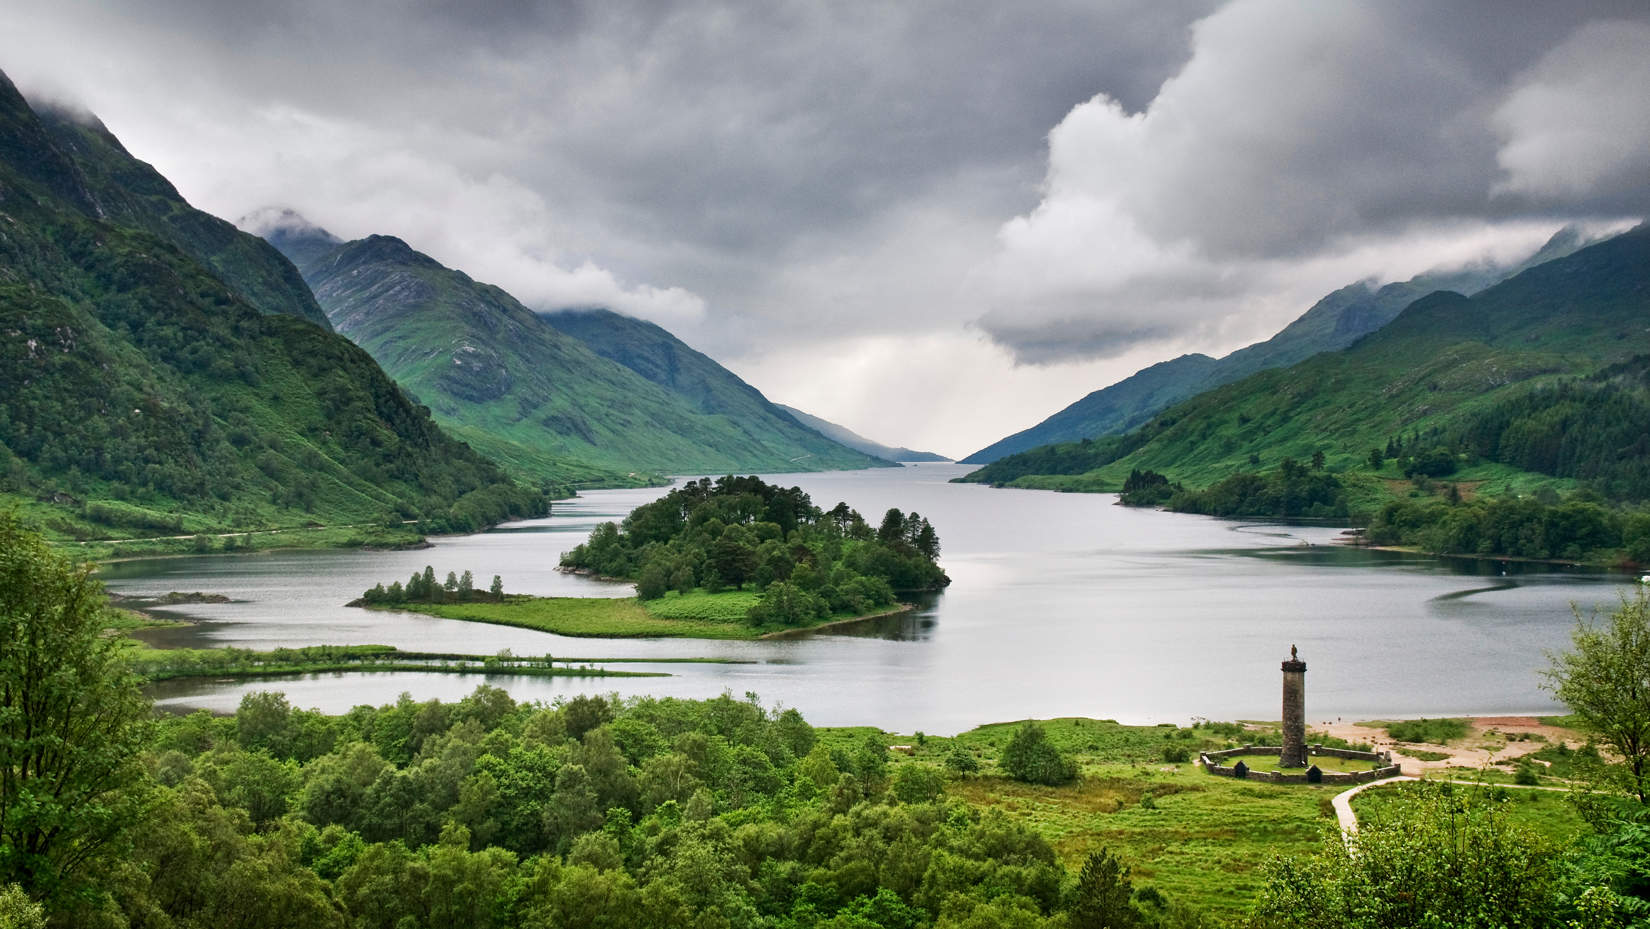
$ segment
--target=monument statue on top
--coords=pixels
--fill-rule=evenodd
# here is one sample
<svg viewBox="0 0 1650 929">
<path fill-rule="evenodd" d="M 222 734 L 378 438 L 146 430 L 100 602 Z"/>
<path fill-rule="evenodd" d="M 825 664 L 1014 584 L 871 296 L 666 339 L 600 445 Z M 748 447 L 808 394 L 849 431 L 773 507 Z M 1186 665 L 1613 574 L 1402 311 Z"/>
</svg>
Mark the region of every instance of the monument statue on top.
<svg viewBox="0 0 1650 929">
<path fill-rule="evenodd" d="M 1308 666 L 1299 659 L 1296 647 L 1291 645 L 1291 658 L 1282 663 L 1283 681 L 1282 708 L 1282 741 L 1279 764 L 1280 768 L 1304 768 L 1309 764 L 1305 739 L 1304 676 Z"/>
</svg>

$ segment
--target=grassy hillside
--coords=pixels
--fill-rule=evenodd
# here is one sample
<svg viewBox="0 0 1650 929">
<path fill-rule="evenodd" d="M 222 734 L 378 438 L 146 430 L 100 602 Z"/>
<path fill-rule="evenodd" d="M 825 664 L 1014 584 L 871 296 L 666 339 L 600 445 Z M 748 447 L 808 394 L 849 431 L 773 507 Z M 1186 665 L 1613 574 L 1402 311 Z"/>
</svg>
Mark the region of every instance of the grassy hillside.
<svg viewBox="0 0 1650 929">
<path fill-rule="evenodd" d="M 887 467 L 889 460 L 801 421 L 726 368 L 657 325 L 607 310 L 562 310 L 540 316 L 546 323 L 583 343 L 585 347 L 681 397 L 706 416 L 727 417 L 753 436 L 794 449 L 792 470 L 857 469 L 861 467 Z"/>
<path fill-rule="evenodd" d="M 553 327 L 575 338 L 598 355 L 615 362 L 689 402 L 702 414 L 727 418 L 738 423 L 750 434 L 773 436 L 773 440 L 789 444 L 802 456 L 800 470 L 886 466 L 891 460 L 822 430 L 792 415 L 792 411 L 767 399 L 762 393 L 706 355 L 695 350 L 658 325 L 602 309 L 587 309 L 538 314 Z"/>
<path fill-rule="evenodd" d="M 0 497 L 62 538 L 125 538 L 309 525 L 400 526 L 404 520 L 427 520 L 430 528 L 469 528 L 500 519 L 544 511 L 541 493 L 516 486 L 495 466 L 444 435 L 359 348 L 306 320 L 303 305 L 255 304 L 188 251 L 150 229 L 170 224 L 222 230 L 210 217 L 190 219 L 180 201 L 123 195 L 119 177 L 145 176 L 146 166 L 115 166 L 116 142 L 86 168 L 58 143 L 10 83 L 0 76 L 0 291 Z M 237 234 L 226 239 L 232 253 L 257 256 Z M 159 219 L 144 210 L 157 202 L 173 214 Z"/>
<path fill-rule="evenodd" d="M 891 447 L 866 438 L 845 427 L 784 404 L 777 405 L 803 424 L 840 443 L 877 457 L 896 462 L 947 462 L 951 460 L 937 453 L 918 451 L 903 447 Z"/>
<path fill-rule="evenodd" d="M 767 408 L 762 397 L 702 356 L 687 360 L 715 369 L 742 392 L 701 373 L 690 385 L 664 386 L 590 350 L 584 343 L 545 322 L 500 288 L 472 280 L 391 237 L 373 236 L 324 251 L 310 248 L 301 235 L 276 239 L 296 257 L 309 255 L 301 270 L 337 329 L 365 349 L 440 422 L 480 450 L 518 471 L 541 479 L 614 483 L 645 478 L 647 472 L 774 471 L 866 467 L 878 462 L 837 445 Z"/>
<path fill-rule="evenodd" d="M 1201 354 L 1185 355 L 1147 368 L 1111 386 L 1095 391 L 1040 423 L 997 442 L 963 459 L 964 463 L 985 464 L 1044 445 L 1071 442 L 1128 432 L 1184 399 L 1265 370 L 1287 367 L 1320 352 L 1345 348 L 1363 336 L 1386 325 L 1413 301 L 1437 290 L 1473 294 L 1526 268 L 1573 253 L 1585 243 L 1577 231 L 1566 227 L 1525 262 L 1511 266 L 1478 266 L 1450 272 L 1430 272 L 1408 280 L 1377 287 L 1364 280 L 1330 293 L 1271 339 L 1240 349 L 1217 360 Z"/>
<path fill-rule="evenodd" d="M 1240 470 L 1274 466 L 1284 458 L 1306 461 L 1321 452 L 1330 471 L 1362 466 L 1372 449 L 1385 447 L 1392 438 L 1442 434 L 1461 426 L 1516 392 L 1573 375 L 1583 375 L 1650 350 L 1650 229 L 1641 228 L 1528 270 L 1471 298 L 1440 292 L 1411 303 L 1393 322 L 1344 351 L 1321 354 L 1289 368 L 1266 371 L 1204 393 L 1174 407 L 1130 435 L 1045 447 L 999 460 L 964 479 L 989 483 L 1074 490 L 1116 490 L 1133 469 L 1152 470 L 1193 486 L 1207 485 Z M 1486 475 L 1505 477 L 1505 466 L 1487 466 Z"/>
</svg>

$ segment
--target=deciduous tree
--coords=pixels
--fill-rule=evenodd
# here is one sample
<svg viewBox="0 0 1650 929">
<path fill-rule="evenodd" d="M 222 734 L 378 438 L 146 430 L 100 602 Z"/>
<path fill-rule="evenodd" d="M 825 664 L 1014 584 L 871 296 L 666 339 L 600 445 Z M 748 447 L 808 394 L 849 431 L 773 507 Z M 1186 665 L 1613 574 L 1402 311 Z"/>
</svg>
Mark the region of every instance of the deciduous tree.
<svg viewBox="0 0 1650 929">
<path fill-rule="evenodd" d="M 1626 786 L 1642 803 L 1650 803 L 1650 601 L 1642 587 L 1634 598 L 1622 598 L 1621 605 L 1604 625 L 1589 625 L 1578 615 L 1571 650 L 1551 655 L 1546 686 L 1579 718 L 1583 726 L 1597 735 L 1621 757 Z"/>
<path fill-rule="evenodd" d="M 16 882 L 34 896 L 48 898 L 71 887 L 93 861 L 107 852 L 138 814 L 140 773 L 136 758 L 148 739 L 150 710 L 136 679 L 119 656 L 117 641 L 103 634 L 104 594 L 87 569 L 53 552 L 41 537 L 22 528 L 13 516 L 0 514 L 0 884 Z"/>
</svg>

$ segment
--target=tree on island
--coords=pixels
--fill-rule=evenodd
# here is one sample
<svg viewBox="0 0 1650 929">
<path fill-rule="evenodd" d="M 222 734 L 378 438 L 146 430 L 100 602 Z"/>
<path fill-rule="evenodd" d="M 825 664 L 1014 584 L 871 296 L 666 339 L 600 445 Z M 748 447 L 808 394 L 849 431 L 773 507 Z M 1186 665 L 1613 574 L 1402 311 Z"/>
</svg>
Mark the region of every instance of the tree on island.
<svg viewBox="0 0 1650 929">
<path fill-rule="evenodd" d="M 710 593 L 755 589 L 763 600 L 749 612 L 749 621 L 758 626 L 801 626 L 835 615 L 860 615 L 894 603 L 896 592 L 942 589 L 950 581 L 936 563 L 941 543 L 933 526 L 918 514 L 890 508 L 875 529 L 845 502 L 821 511 L 800 488 L 783 488 L 755 478 L 730 476 L 692 481 L 631 512 L 621 524 L 604 523 L 595 527 L 587 541 L 563 555 L 562 565 L 606 576 L 633 580 L 643 601 L 700 588 Z"/>
<path fill-rule="evenodd" d="M 495 574 L 489 592 L 485 594 L 475 589 L 473 571 L 465 570 L 462 575 L 449 571 L 444 583 L 436 584 L 433 567 L 427 565 L 422 572 L 415 572 L 404 586 L 397 581 L 386 588 L 381 582 L 362 594 L 361 602 L 370 605 L 397 605 L 407 603 L 461 603 L 487 600 L 502 601 L 504 594 L 501 578 Z"/>
</svg>

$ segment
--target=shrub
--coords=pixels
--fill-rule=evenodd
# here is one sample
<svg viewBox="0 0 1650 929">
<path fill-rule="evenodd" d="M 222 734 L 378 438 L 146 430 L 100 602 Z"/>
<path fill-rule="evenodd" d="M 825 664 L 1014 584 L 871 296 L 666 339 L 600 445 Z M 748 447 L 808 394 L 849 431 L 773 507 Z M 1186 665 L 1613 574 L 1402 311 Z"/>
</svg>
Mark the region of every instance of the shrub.
<svg viewBox="0 0 1650 929">
<path fill-rule="evenodd" d="M 1418 742 L 1436 744 L 1446 744 L 1452 740 L 1464 737 L 1467 732 L 1467 724 L 1465 720 L 1456 718 L 1434 719 L 1423 718 L 1398 722 L 1387 727 L 1392 739 L 1403 742 Z"/>
<path fill-rule="evenodd" d="M 964 774 L 978 772 L 980 765 L 973 753 L 960 743 L 954 743 L 945 759 L 945 766 L 954 773 Z"/>
<path fill-rule="evenodd" d="M 936 768 L 923 764 L 905 764 L 898 767 L 891 780 L 890 789 L 893 796 L 901 803 L 930 803 L 943 793 L 943 780 Z"/>
<path fill-rule="evenodd" d="M 1063 755 L 1048 741 L 1046 733 L 1040 725 L 1028 721 L 1016 731 L 1001 755 L 1000 765 L 1014 780 L 1045 785 L 1058 785 L 1070 782 L 1076 775 L 1076 763 Z"/>
<path fill-rule="evenodd" d="M 1519 785 L 1526 786 L 1534 786 L 1539 784 L 1539 775 L 1535 765 L 1526 759 L 1521 759 L 1515 769 L 1514 782 Z"/>
</svg>

